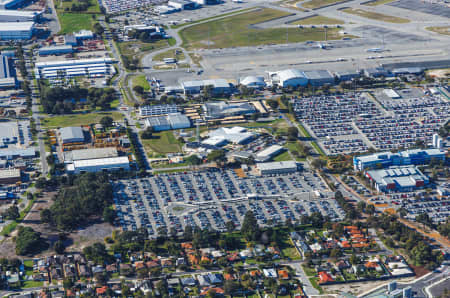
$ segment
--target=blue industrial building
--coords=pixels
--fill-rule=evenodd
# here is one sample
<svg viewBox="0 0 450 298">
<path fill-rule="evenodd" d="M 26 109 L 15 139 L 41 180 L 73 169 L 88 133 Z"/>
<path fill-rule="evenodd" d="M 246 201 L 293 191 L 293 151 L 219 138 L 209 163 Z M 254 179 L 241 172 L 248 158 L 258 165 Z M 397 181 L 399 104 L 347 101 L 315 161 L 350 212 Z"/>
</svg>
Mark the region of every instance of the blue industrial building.
<svg viewBox="0 0 450 298">
<path fill-rule="evenodd" d="M 392 166 L 411 165 L 416 165 L 427 164 L 433 159 L 440 161 L 445 161 L 446 157 L 446 151 L 441 149 L 416 149 L 410 150 L 403 151 L 396 153 L 386 152 L 378 153 L 370 155 L 362 156 L 356 156 L 353 158 L 354 170 L 357 171 L 362 171 L 366 169 L 380 168 L 384 168 Z"/>
</svg>

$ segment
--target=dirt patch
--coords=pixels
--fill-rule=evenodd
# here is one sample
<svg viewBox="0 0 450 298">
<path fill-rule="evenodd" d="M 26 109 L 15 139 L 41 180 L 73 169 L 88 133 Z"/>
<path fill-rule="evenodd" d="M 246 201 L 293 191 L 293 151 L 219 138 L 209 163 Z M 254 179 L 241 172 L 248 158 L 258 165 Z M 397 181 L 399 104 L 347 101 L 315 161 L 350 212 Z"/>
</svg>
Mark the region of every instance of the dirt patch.
<svg viewBox="0 0 450 298">
<path fill-rule="evenodd" d="M 450 77 L 450 69 L 440 69 L 436 70 L 431 70 L 427 72 L 430 77 L 441 78 L 446 78 Z"/>
<path fill-rule="evenodd" d="M 413 270 L 417 278 L 418 278 L 430 272 L 430 271 L 425 268 L 426 267 L 420 266 L 422 267 L 411 265 L 410 263 L 410 266 Z"/>
</svg>

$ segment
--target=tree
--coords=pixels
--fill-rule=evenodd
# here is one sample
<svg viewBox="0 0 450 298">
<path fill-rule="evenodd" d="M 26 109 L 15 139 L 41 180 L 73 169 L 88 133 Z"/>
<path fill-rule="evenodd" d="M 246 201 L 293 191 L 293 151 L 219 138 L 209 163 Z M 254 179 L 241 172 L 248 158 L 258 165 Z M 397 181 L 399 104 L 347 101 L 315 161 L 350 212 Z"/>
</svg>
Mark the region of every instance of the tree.
<svg viewBox="0 0 450 298">
<path fill-rule="evenodd" d="M 207 159 L 210 161 L 214 162 L 221 163 L 225 161 L 226 161 L 226 157 L 225 152 L 224 150 L 213 150 L 212 152 L 207 155 Z"/>
<path fill-rule="evenodd" d="M 187 241 L 191 241 L 193 237 L 193 235 L 192 226 L 190 225 L 186 225 L 184 232 L 184 239 Z"/>
<path fill-rule="evenodd" d="M 238 283 L 236 281 L 230 280 L 226 280 L 224 284 L 224 291 L 226 295 L 231 295 L 237 291 L 240 288 Z"/>
<path fill-rule="evenodd" d="M 15 220 L 20 217 L 19 210 L 17 206 L 16 205 L 12 205 L 14 206 L 9 207 L 3 214 L 4 217 L 9 220 Z"/>
<path fill-rule="evenodd" d="M 191 155 L 186 158 L 185 157 L 185 162 L 190 165 L 199 165 L 203 162 L 202 161 L 198 156 L 199 155 L 194 154 L 192 155 Z"/>
<path fill-rule="evenodd" d="M 326 161 L 322 159 L 318 158 L 317 158 L 313 160 L 311 164 L 314 168 L 319 169 L 323 168 L 326 164 Z"/>
<path fill-rule="evenodd" d="M 101 118 L 100 123 L 104 128 L 108 128 L 112 126 L 113 122 L 114 121 L 112 117 L 106 116 L 105 116 Z"/>
<path fill-rule="evenodd" d="M 113 209 L 111 208 L 104 208 L 103 213 L 103 220 L 108 223 L 113 224 L 115 219 L 116 215 Z"/>
<path fill-rule="evenodd" d="M 366 213 L 369 215 L 373 215 L 375 212 L 376 211 L 374 205 L 370 204 L 368 205 L 367 205 L 366 209 Z"/>
<path fill-rule="evenodd" d="M 144 94 L 144 88 L 142 86 L 138 85 L 137 85 L 133 87 L 133 91 L 140 95 Z"/>
<path fill-rule="evenodd" d="M 88 260 L 93 261 L 98 264 L 103 264 L 109 260 L 111 259 L 111 255 L 109 255 L 104 244 L 102 243 L 97 242 L 90 246 L 86 247 L 83 249 L 83 253 Z"/>
<path fill-rule="evenodd" d="M 19 226 L 18 233 L 16 239 L 16 255 L 32 255 L 37 253 L 48 248 L 48 245 L 38 232 L 36 232 L 30 227 Z"/>
<path fill-rule="evenodd" d="M 65 249 L 65 246 L 62 240 L 57 240 L 59 241 L 56 241 L 54 245 L 54 249 L 57 254 L 63 254 Z"/>
<path fill-rule="evenodd" d="M 360 260 L 358 256 L 354 254 L 352 254 L 349 260 L 349 262 L 353 265 L 359 264 Z"/>
<path fill-rule="evenodd" d="M 225 224 L 227 232 L 233 232 L 235 230 L 235 226 L 233 222 L 231 221 L 227 221 L 229 222 L 225 222 L 227 223 Z"/>
<path fill-rule="evenodd" d="M 44 209 L 40 211 L 40 216 L 41 222 L 51 224 L 53 223 L 52 219 L 52 215 L 50 210 L 48 209 Z"/>
<path fill-rule="evenodd" d="M 287 136 L 288 134 L 288 139 L 289 141 L 293 141 L 297 140 L 298 136 L 298 129 L 295 127 L 289 127 L 288 129 Z"/>
<path fill-rule="evenodd" d="M 154 131 L 153 127 L 150 126 L 148 127 L 142 132 L 141 137 L 144 139 L 151 139 L 153 136 Z"/>
<path fill-rule="evenodd" d="M 252 211 L 247 211 L 244 217 L 241 230 L 242 235 L 246 238 L 247 241 L 253 241 L 257 239 L 260 233 L 259 226 L 257 222 L 257 220 Z"/>
<path fill-rule="evenodd" d="M 273 109 L 274 109 L 274 110 L 278 108 L 279 104 L 278 105 L 278 101 L 274 100 L 267 100 L 267 104 Z"/>
<path fill-rule="evenodd" d="M 102 27 L 99 23 L 95 23 L 93 27 L 94 29 L 95 34 L 100 35 L 101 35 L 105 32 L 104 31 L 103 25 Z"/>
</svg>

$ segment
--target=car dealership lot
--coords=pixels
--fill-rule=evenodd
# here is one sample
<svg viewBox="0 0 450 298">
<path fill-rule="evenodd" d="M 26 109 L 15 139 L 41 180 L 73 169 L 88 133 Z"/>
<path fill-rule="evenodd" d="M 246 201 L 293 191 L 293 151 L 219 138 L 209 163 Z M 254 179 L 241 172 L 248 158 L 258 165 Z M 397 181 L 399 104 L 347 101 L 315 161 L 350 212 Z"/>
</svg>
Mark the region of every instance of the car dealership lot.
<svg viewBox="0 0 450 298">
<path fill-rule="evenodd" d="M 225 230 L 226 223 L 230 221 L 238 228 L 242 222 L 246 212 L 252 209 L 261 225 L 281 222 L 298 220 L 302 215 L 309 215 L 314 212 L 319 212 L 333 220 L 337 220 L 343 218 L 345 214 L 333 199 L 325 198 L 328 193 L 325 185 L 319 177 L 309 172 L 300 172 L 259 177 L 254 176 L 243 178 L 238 177 L 233 170 L 222 170 L 214 168 L 202 171 L 162 174 L 149 178 L 122 180 L 115 184 L 115 202 L 118 217 L 118 221 L 124 230 L 135 230 L 140 227 L 146 227 L 151 236 L 155 236 L 162 227 L 167 231 L 174 229 L 181 233 L 186 225 L 197 226 L 203 229 L 210 228 L 217 230 Z"/>
</svg>

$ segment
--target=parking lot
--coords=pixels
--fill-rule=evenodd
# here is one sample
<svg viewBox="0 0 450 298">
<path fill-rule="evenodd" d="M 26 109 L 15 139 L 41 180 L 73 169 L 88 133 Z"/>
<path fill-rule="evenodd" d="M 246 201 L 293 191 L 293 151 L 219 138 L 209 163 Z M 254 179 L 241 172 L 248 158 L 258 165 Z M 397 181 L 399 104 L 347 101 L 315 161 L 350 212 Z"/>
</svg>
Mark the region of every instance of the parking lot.
<svg viewBox="0 0 450 298">
<path fill-rule="evenodd" d="M 365 94 L 349 94 L 345 96 L 325 96 L 305 98 L 299 98 L 294 101 L 294 108 L 297 117 L 304 125 L 319 141 L 328 154 L 363 152 L 367 151 L 367 144 L 363 140 L 353 122 L 359 117 L 374 117 L 382 114 L 374 102 L 369 99 Z"/>
<path fill-rule="evenodd" d="M 426 144 L 431 142 L 432 137 L 446 121 L 450 120 L 450 103 L 443 99 L 441 95 L 432 96 L 424 93 L 415 87 L 414 89 L 397 90 L 401 98 L 393 99 L 387 96 L 382 91 L 374 93 L 379 104 L 366 94 L 349 94 L 342 96 L 329 96 L 295 99 L 293 103 L 297 117 L 312 135 L 318 139 L 320 144 L 327 154 L 334 154 L 364 152 L 370 147 L 380 150 L 387 150 L 415 146 L 417 140 L 421 140 Z"/>
<path fill-rule="evenodd" d="M 403 207 L 408 213 L 406 218 L 414 220 L 419 214 L 426 213 L 436 223 L 445 222 L 450 215 L 450 198 L 447 196 L 440 196 L 435 192 L 418 191 L 416 192 L 403 193 L 395 194 L 391 194 L 385 198 L 385 202 L 397 207 L 398 208 Z"/>
<path fill-rule="evenodd" d="M 210 228 L 221 231 L 225 230 L 225 223 L 231 221 L 239 228 L 246 212 L 252 209 L 261 225 L 287 221 L 287 219 L 294 221 L 304 214 L 307 215 L 318 211 L 336 221 L 346 215 L 333 199 L 317 198 L 318 191 L 322 196 L 327 194 L 326 186 L 319 177 L 312 173 L 308 172 L 275 175 L 271 176 L 239 178 L 233 170 L 220 170 L 215 168 L 203 171 L 167 174 L 161 174 L 154 177 L 120 181 L 115 184 L 115 202 L 120 225 L 125 230 L 135 230 L 140 227 L 146 227 L 151 236 L 156 236 L 159 229 L 163 228 L 167 231 L 174 229 L 181 233 L 186 225 L 197 226 L 203 229 Z"/>
</svg>

